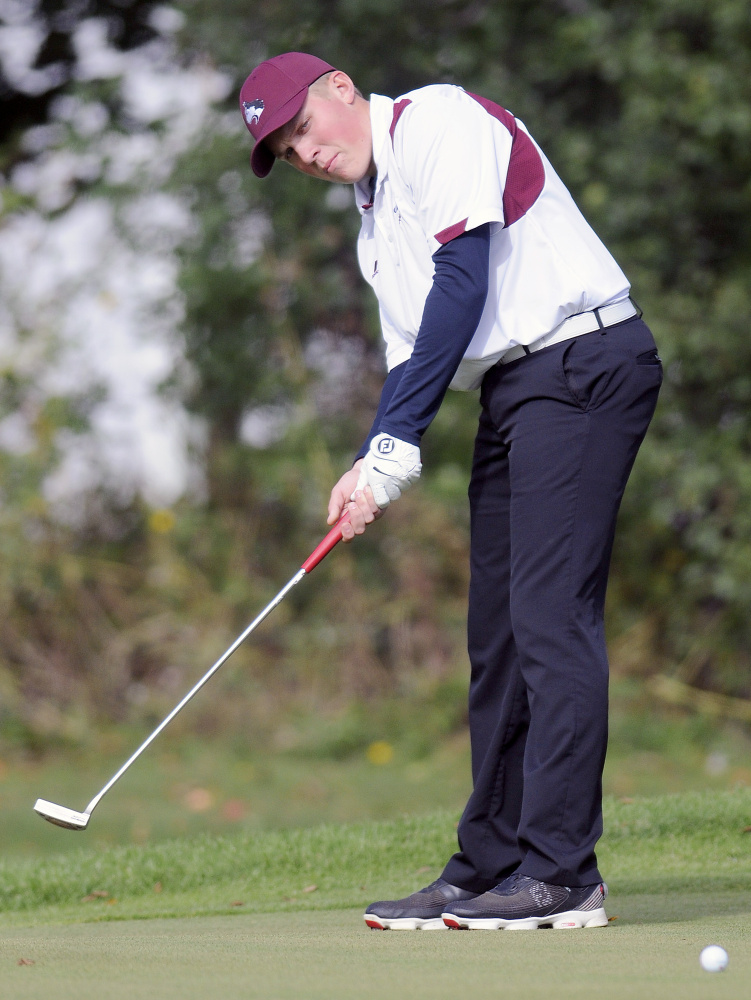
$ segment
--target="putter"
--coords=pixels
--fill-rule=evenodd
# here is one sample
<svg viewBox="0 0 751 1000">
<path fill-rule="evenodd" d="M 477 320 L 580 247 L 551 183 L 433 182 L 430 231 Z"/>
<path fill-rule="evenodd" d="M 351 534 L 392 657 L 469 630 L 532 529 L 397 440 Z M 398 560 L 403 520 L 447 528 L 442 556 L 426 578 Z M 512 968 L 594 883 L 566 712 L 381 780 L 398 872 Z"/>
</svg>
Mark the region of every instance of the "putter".
<svg viewBox="0 0 751 1000">
<path fill-rule="evenodd" d="M 43 799 L 37 799 L 33 809 L 48 822 L 63 828 L 73 830 L 83 830 L 87 828 L 92 812 L 104 796 L 159 734 L 219 669 L 254 630 L 299 582 L 317 566 L 342 538 L 341 525 L 350 519 L 347 511 L 313 551 L 298 571 L 186 695 L 91 801 L 82 813 Z"/>
</svg>

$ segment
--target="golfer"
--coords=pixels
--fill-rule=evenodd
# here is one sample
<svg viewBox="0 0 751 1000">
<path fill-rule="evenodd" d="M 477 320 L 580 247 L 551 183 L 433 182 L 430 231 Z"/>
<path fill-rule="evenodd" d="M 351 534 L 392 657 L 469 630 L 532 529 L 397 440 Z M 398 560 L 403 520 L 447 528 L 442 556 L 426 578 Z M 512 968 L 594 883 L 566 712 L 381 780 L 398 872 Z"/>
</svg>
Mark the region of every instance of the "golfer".
<svg viewBox="0 0 751 1000">
<path fill-rule="evenodd" d="M 278 159 L 315 179 L 352 185 L 361 226 L 357 249 L 362 274 L 378 298 L 388 373 L 371 431 L 354 463 L 330 492 L 329 524 L 349 510 L 345 541 L 360 533 L 420 477 L 420 441 L 448 390 L 480 390 L 480 414 L 469 487 L 471 530 L 468 644 L 471 669 L 469 700 L 473 790 L 458 827 L 458 848 L 437 881 L 401 900 L 372 903 L 364 916 L 370 927 L 388 929 L 584 927 L 605 925 L 605 889 L 594 849 L 602 831 L 601 780 L 607 740 L 608 668 L 603 625 L 604 600 L 617 513 L 628 476 L 656 404 L 663 373 L 653 338 L 631 298 L 629 280 L 582 216 L 564 185 L 521 121 L 493 102 L 452 85 L 429 85 L 393 99 L 375 94 L 366 101 L 348 75 L 313 55 L 291 52 L 264 61 L 247 78 L 239 95 L 242 115 L 255 141 L 250 165 L 263 178 Z"/>
</svg>

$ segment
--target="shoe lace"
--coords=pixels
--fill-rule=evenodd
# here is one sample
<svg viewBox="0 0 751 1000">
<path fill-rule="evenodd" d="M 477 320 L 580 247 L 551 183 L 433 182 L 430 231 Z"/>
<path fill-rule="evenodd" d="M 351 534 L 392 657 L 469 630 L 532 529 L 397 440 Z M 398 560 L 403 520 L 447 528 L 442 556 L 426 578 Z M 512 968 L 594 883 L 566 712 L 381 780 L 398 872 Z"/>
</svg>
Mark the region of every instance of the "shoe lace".
<svg viewBox="0 0 751 1000">
<path fill-rule="evenodd" d="M 528 877 L 520 873 L 514 873 L 505 879 L 496 887 L 495 891 L 500 895 L 513 895 L 524 882 L 532 880 Z"/>
</svg>

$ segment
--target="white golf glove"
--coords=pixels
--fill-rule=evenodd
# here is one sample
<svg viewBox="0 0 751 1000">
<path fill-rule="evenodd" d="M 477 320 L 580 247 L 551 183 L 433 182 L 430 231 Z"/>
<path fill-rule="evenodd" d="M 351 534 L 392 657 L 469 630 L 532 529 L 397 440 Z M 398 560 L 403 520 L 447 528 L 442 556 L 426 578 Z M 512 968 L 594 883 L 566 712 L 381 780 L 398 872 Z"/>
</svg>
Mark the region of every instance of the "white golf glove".
<svg viewBox="0 0 751 1000">
<path fill-rule="evenodd" d="M 367 484 L 371 487 L 375 501 L 379 508 L 384 509 L 419 479 L 421 472 L 420 450 L 417 446 L 400 440 L 382 432 L 373 439 L 363 461 L 356 489 L 361 491 Z"/>
</svg>

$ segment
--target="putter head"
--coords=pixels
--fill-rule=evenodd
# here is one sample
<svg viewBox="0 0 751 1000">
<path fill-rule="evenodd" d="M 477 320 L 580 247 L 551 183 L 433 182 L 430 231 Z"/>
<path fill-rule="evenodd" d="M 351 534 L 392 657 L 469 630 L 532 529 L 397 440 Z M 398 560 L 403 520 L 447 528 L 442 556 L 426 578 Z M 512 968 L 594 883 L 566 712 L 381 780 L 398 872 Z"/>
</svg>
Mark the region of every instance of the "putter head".
<svg viewBox="0 0 751 1000">
<path fill-rule="evenodd" d="M 47 821 L 62 828 L 74 830 L 82 830 L 87 827 L 90 817 L 89 813 L 82 813 L 39 798 L 34 805 L 34 810 Z"/>
</svg>

